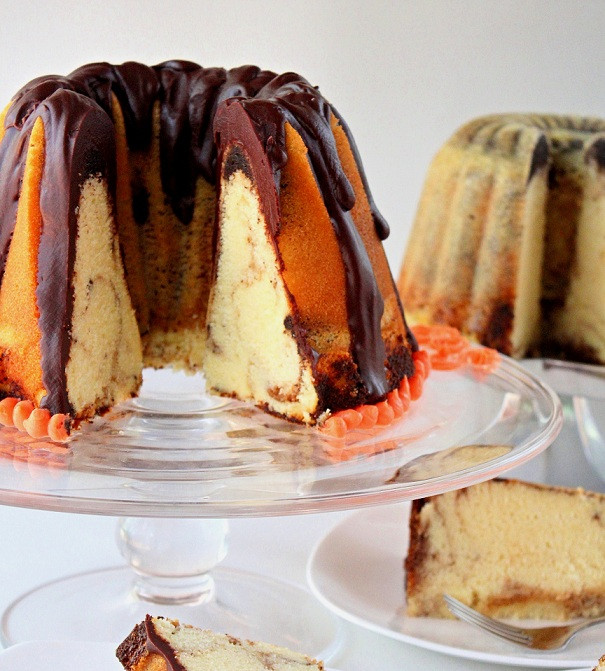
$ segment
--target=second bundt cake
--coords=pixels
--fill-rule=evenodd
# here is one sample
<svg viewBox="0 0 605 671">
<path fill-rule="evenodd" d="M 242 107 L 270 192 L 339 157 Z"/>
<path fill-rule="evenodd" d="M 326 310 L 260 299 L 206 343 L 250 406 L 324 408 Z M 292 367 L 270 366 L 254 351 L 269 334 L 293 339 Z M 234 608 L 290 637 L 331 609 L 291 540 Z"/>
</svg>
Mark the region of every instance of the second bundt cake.
<svg viewBox="0 0 605 671">
<path fill-rule="evenodd" d="M 479 342 L 514 356 L 545 354 L 605 364 L 605 191 L 605 121 L 593 118 L 544 115 L 505 114 L 478 118 L 461 127 L 439 151 L 429 169 L 397 285 L 411 322 L 451 324 Z"/>
<path fill-rule="evenodd" d="M 412 341 L 381 243 L 389 229 L 373 204 L 352 138 L 343 120 L 317 90 L 296 73 L 280 75 L 251 66 L 232 69 L 204 68 L 190 62 L 170 61 L 151 68 L 134 62 L 117 66 L 101 63 L 84 66 L 67 77 L 52 76 L 35 79 L 19 91 L 2 115 L 0 160 L 0 391 L 11 402 L 58 418 L 63 430 L 137 393 L 143 365 L 204 369 L 211 391 L 247 400 L 283 417 L 311 424 L 333 411 L 381 401 L 414 371 Z"/>
</svg>

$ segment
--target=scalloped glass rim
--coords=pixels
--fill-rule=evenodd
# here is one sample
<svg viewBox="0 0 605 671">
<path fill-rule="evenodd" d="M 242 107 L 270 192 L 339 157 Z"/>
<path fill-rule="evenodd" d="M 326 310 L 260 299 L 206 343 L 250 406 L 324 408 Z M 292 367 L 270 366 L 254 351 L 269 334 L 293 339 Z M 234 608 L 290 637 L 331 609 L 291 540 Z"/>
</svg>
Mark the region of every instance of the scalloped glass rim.
<svg viewBox="0 0 605 671">
<path fill-rule="evenodd" d="M 421 397 L 402 419 L 378 433 L 356 431 L 343 442 L 325 438 L 315 429 L 292 424 L 245 404 L 205 395 L 202 376 L 186 376 L 178 372 L 146 370 L 142 395 L 83 428 L 66 450 L 29 438 L 13 429 L 0 429 L 0 504 L 79 513 L 160 517 L 237 517 L 321 512 L 413 499 L 467 486 L 496 476 L 533 458 L 553 441 L 561 428 L 562 414 L 558 397 L 548 386 L 511 359 L 503 356 L 497 370 L 481 380 L 467 369 L 448 372 L 432 371 Z"/>
</svg>

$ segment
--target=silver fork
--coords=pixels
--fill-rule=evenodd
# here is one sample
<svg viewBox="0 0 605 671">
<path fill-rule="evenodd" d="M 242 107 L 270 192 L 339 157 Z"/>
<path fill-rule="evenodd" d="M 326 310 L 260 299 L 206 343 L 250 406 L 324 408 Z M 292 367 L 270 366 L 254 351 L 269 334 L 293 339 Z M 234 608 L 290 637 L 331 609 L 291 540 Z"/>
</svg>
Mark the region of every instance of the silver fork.
<svg viewBox="0 0 605 671">
<path fill-rule="evenodd" d="M 484 615 L 464 604 L 451 596 L 444 594 L 444 599 L 451 613 L 463 621 L 476 625 L 487 632 L 518 645 L 537 650 L 558 650 L 564 648 L 574 635 L 584 629 L 605 622 L 605 616 L 568 625 L 549 626 L 533 628 L 518 627 Z"/>
</svg>

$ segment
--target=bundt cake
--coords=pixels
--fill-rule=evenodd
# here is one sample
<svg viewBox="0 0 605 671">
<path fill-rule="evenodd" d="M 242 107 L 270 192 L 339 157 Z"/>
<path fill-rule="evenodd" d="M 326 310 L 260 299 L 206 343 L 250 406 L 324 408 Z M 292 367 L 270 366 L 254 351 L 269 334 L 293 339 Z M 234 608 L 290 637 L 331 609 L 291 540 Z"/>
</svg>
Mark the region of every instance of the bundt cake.
<svg viewBox="0 0 605 671">
<path fill-rule="evenodd" d="M 211 392 L 252 401 L 270 412 L 311 425 L 331 412 L 383 400 L 415 371 L 412 355 L 415 348 L 381 243 L 389 229 L 373 203 L 352 137 L 340 115 L 304 78 L 292 73 L 277 75 L 250 65 L 234 69 L 204 68 L 190 62 L 170 61 L 151 68 L 138 63 L 85 65 L 66 77 L 50 76 L 35 79 L 20 90 L 2 114 L 0 156 L 0 394 L 6 398 L 0 414 L 21 427 L 52 415 L 50 426 L 57 434 L 137 393 L 143 366 L 171 366 L 204 371 Z"/>
<path fill-rule="evenodd" d="M 599 119 L 540 115 L 505 114 L 478 118 L 460 128 L 437 154 L 430 166 L 397 285 L 411 323 L 445 323 L 456 327 L 475 340 L 513 356 L 540 355 L 560 356 L 590 362 L 605 363 L 605 202 L 605 121 Z"/>
<path fill-rule="evenodd" d="M 451 617 L 442 596 L 448 594 L 488 615 L 503 618 L 565 619 L 605 615 L 605 495 L 577 489 L 560 488 L 505 479 L 490 481 L 452 492 L 413 502 L 409 525 L 410 533 L 409 551 L 405 562 L 407 589 L 407 613 L 412 616 Z"/>
<path fill-rule="evenodd" d="M 116 655 L 126 671 L 214 671 L 221 669 L 232 671 L 321 671 L 325 668 L 322 663 L 288 649 L 264 643 L 241 640 L 228 635 L 215 633 L 188 625 L 182 625 L 177 621 L 148 615 L 145 620 L 136 627 L 118 648 Z"/>
</svg>

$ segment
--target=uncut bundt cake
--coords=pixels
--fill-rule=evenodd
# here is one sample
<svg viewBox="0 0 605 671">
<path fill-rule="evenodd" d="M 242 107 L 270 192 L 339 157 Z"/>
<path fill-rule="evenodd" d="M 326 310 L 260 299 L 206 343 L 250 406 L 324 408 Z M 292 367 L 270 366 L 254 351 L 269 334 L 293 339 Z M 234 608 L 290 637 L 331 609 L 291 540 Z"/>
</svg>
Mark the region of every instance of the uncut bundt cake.
<svg viewBox="0 0 605 671">
<path fill-rule="evenodd" d="M 22 87 L 2 114 L 0 154 L 0 384 L 2 396 L 60 418 L 64 429 L 137 393 L 143 366 L 174 366 L 204 371 L 210 391 L 251 401 L 275 414 L 311 424 L 330 412 L 382 400 L 415 370 L 411 355 L 414 347 L 382 246 L 389 229 L 373 203 L 352 137 L 339 114 L 304 78 L 292 73 L 277 75 L 250 65 L 234 69 L 204 68 L 190 62 L 172 61 L 151 67 L 132 62 L 117 66 L 102 63 L 86 65 L 67 77 L 43 76 Z"/>
<path fill-rule="evenodd" d="M 408 554 L 405 561 L 407 613 L 412 616 L 451 617 L 442 596 L 448 594 L 490 616 L 505 618 L 567 619 L 605 615 L 605 494 L 503 479 L 489 481 L 463 489 L 413 502 L 409 524 L 410 538 Z"/>
<path fill-rule="evenodd" d="M 560 356 L 590 362 L 605 363 L 605 149 L 605 121 L 593 118 L 543 115 L 504 114 L 475 119 L 458 130 L 437 153 L 429 169 L 397 285 L 411 323 L 448 323 L 484 344 L 514 356 L 541 355 Z"/>
<path fill-rule="evenodd" d="M 321 671 L 325 668 L 322 663 L 294 651 L 266 643 L 241 640 L 229 635 L 221 634 L 187 625 L 182 625 L 177 621 L 148 615 L 145 620 L 136 627 L 118 648 L 116 655 L 126 671 L 217 671 L 221 669 L 232 671 Z"/>
</svg>

